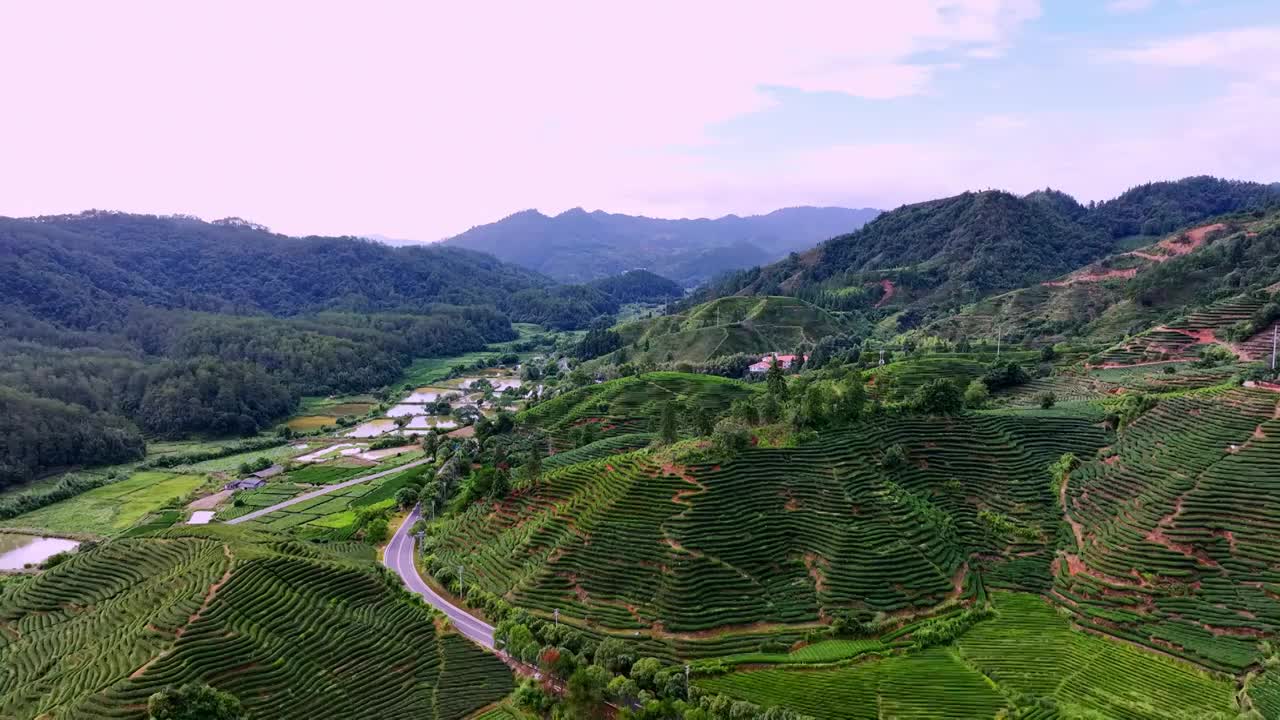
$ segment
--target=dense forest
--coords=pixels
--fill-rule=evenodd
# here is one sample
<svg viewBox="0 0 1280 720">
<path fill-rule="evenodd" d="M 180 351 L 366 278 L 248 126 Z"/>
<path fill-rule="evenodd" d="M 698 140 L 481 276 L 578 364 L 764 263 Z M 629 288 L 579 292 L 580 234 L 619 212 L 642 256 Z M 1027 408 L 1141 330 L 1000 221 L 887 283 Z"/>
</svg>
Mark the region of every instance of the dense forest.
<svg viewBox="0 0 1280 720">
<path fill-rule="evenodd" d="M 1116 251 L 1119 240 L 1138 234 L 1157 235 L 1224 213 L 1258 211 L 1280 206 L 1280 190 L 1277 186 L 1193 176 L 1176 182 L 1151 183 L 1134 188 L 1112 200 L 1083 206 L 1064 193 L 1048 189 L 1020 197 L 1001 191 L 968 192 L 957 196 L 905 206 L 883 214 L 858 231 L 829 240 L 804 256 L 793 255 L 776 263 L 727 276 L 696 293 L 689 303 L 732 294 L 793 294 L 838 310 L 868 310 L 882 297 L 879 292 L 866 292 L 869 286 L 887 279 L 900 289 L 898 308 L 912 300 L 920 308 L 955 305 L 1050 279 Z"/>
<path fill-rule="evenodd" d="M 588 285 L 602 292 L 620 303 L 660 303 L 681 297 L 684 291 L 677 283 L 647 270 L 632 270 L 619 275 L 594 281 Z"/>
<path fill-rule="evenodd" d="M 195 434 L 242 435 L 257 433 L 293 411 L 300 396 L 367 391 L 395 383 L 413 358 L 455 355 L 516 338 L 511 321 L 535 322 L 557 329 L 577 329 L 607 320 L 623 303 L 676 297 L 681 289 L 661 276 L 640 272 L 587 285 L 563 285 L 477 252 L 451 247 L 391 247 L 352 238 L 291 238 L 236 219 L 209 223 L 192 218 L 93 213 L 21 220 L 0 219 L 0 291 L 9 302 L 0 311 L 0 388 L 6 388 L 7 421 L 25 429 L 0 448 L 0 485 L 26 479 L 45 469 L 94 462 L 114 462 L 141 456 L 144 436 L 174 438 Z"/>
</svg>

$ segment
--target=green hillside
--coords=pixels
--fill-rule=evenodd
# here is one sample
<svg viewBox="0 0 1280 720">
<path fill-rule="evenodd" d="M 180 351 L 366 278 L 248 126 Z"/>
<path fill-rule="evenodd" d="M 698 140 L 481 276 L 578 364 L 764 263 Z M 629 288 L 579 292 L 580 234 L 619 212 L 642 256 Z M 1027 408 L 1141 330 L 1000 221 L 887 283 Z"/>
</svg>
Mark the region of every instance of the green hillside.
<svg viewBox="0 0 1280 720">
<path fill-rule="evenodd" d="M 629 362 L 681 362 L 700 363 L 715 357 L 740 353 L 791 352 L 803 343 L 812 344 L 821 337 L 846 331 L 846 323 L 834 314 L 798 299 L 784 296 L 763 297 L 726 297 L 696 306 L 680 314 L 663 316 L 622 325 L 616 329 L 626 346 L 625 357 Z"/>
<path fill-rule="evenodd" d="M 1226 330 L 1243 316 L 1216 312 L 1216 308 L 1235 303 L 1245 316 L 1260 306 L 1268 294 L 1273 294 L 1280 279 L 1280 213 L 1226 216 L 1207 224 L 1191 226 L 1137 248 L 1109 256 L 1051 280 L 982 300 L 925 326 L 921 331 L 955 338 L 967 336 L 989 337 L 999 327 L 1010 341 L 1055 342 L 1069 339 L 1113 343 L 1163 324 L 1170 328 Z M 1220 317 L 1188 317 L 1203 309 Z"/>
<path fill-rule="evenodd" d="M 837 310 L 895 312 L 904 308 L 926 316 L 1022 288 L 1029 288 L 1080 269 L 1116 253 L 1146 244 L 1134 237 L 1148 236 L 1150 241 L 1219 216 L 1264 213 L 1280 207 L 1280 192 L 1275 186 L 1192 176 L 1175 182 L 1152 183 L 1131 189 L 1115 199 L 1087 208 L 1057 191 L 1040 191 L 1021 197 L 1000 191 L 973 192 L 906 206 L 885 213 L 856 232 L 829 240 L 810 252 L 737 274 L 703 288 L 693 299 L 703 301 L 719 296 L 788 294 Z M 1159 283 L 1163 292 L 1182 293 L 1177 284 Z"/>
<path fill-rule="evenodd" d="M 587 425 L 601 438 L 646 432 L 655 428 L 664 404 L 674 401 L 687 411 L 700 408 L 713 415 L 723 414 L 734 400 L 753 396 L 760 389 L 742 382 L 708 375 L 669 372 L 655 372 L 575 389 L 535 406 L 518 416 L 521 422 L 545 432 L 561 446 L 567 445 L 572 430 Z"/>
<path fill-rule="evenodd" d="M 1058 519 L 1049 485 L 1048 465 L 1066 451 L 1089 457 L 1108 440 L 1101 429 L 1087 420 L 1034 417 L 970 416 L 948 420 L 917 418 L 865 423 L 795 448 L 749 450 L 730 463 L 678 465 L 641 451 L 556 470 L 517 497 L 492 507 L 479 505 L 433 530 L 435 560 L 446 570 L 466 560 L 477 584 L 524 607 L 615 630 L 636 629 L 661 635 L 758 624 L 810 624 L 839 611 L 865 614 L 920 611 L 972 593 L 978 584 L 1045 589 L 1051 585 L 1050 552 Z M 882 466 L 883 449 L 895 445 L 905 449 L 907 464 L 891 469 Z M 1014 536 L 992 530 L 993 516 L 1018 530 Z"/>
<path fill-rule="evenodd" d="M 6 717 L 145 718 L 147 696 L 166 687 L 195 681 L 235 694 L 254 718 L 340 718 L 365 716 L 372 706 L 384 717 L 460 718 L 508 693 L 513 684 L 506 666 L 456 635 L 439 633 L 425 610 L 393 590 L 369 568 L 370 550 L 359 546 L 326 548 L 274 541 L 273 537 L 214 528 L 170 533 L 164 537 L 116 540 L 78 555 L 36 578 L 5 584 L 0 592 L 0 661 L 7 670 L 0 678 L 0 714 Z"/>
</svg>

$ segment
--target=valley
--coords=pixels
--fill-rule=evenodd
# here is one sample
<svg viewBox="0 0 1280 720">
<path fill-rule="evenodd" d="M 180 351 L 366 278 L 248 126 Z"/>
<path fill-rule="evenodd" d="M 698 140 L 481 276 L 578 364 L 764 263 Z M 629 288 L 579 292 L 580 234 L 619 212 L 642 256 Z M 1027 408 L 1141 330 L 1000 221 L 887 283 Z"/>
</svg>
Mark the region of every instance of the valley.
<svg viewBox="0 0 1280 720">
<path fill-rule="evenodd" d="M 649 270 L 571 286 L 464 250 L 391 249 L 352 239 L 291 239 L 250 228 L 127 216 L 0 222 L 0 241 L 37 238 L 7 276 L 83 288 L 78 311 L 28 298 L 13 306 L 0 343 L 0 400 L 7 404 L 0 539 L 0 716 L 42 718 L 150 718 L 149 698 L 186 685 L 234 696 L 246 717 L 633 718 L 974 718 L 1034 720 L 1279 717 L 1280 561 L 1273 550 L 1280 499 L 1280 383 L 1270 362 L 1270 336 L 1279 320 L 1280 203 L 1252 205 L 1265 191 L 1190 178 L 1165 193 L 1222 194 L 1208 217 L 1189 204 L 1169 229 L 1145 221 L 1142 244 L 1128 238 L 1156 187 L 1063 214 L 1063 197 L 971 194 L 888 212 L 851 235 L 689 293 Z M 328 288 L 183 294 L 183 268 L 156 261 L 145 281 L 111 253 L 183 243 L 237 267 L 251 242 L 306 263 L 420 266 L 415 280 L 365 288 L 365 303 Z M 475 283 L 431 287 L 435 261 L 466 263 Z M 984 267 L 1016 247 L 1040 253 L 1037 262 Z M 110 232 L 121 244 L 104 251 L 80 235 Z M 253 308 L 209 304 L 226 294 Z"/>
</svg>

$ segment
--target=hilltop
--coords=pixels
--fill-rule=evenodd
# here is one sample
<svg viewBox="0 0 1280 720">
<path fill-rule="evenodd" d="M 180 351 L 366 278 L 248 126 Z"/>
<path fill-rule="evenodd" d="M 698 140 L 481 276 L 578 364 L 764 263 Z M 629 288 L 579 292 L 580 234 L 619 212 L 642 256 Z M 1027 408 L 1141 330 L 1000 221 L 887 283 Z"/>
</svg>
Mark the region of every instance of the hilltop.
<svg viewBox="0 0 1280 720">
<path fill-rule="evenodd" d="M 790 294 L 838 310 L 909 309 L 914 314 L 948 308 L 1036 284 L 1077 269 L 1114 252 L 1153 241 L 1138 233 L 1163 233 L 1226 213 L 1252 212 L 1280 206 L 1280 189 L 1267 185 L 1196 177 L 1136 187 L 1110 201 L 1085 207 L 1061 192 L 1046 190 L 1020 197 L 1003 191 L 968 192 L 953 197 L 905 206 L 881 215 L 858 231 L 831 239 L 808 253 L 741 273 L 703 289 L 694 300 L 734 294 Z"/>
<path fill-rule="evenodd" d="M 678 313 L 622 324 L 615 329 L 624 344 L 623 356 L 630 362 L 680 362 L 701 363 L 716 357 L 744 353 L 790 352 L 804 344 L 811 345 L 822 337 L 847 331 L 847 323 L 835 314 L 798 299 L 783 296 L 721 298 Z M 607 358 L 616 361 L 617 355 Z"/>
<path fill-rule="evenodd" d="M 741 217 L 732 214 L 716 219 L 661 219 L 573 209 L 549 218 L 533 209 L 517 213 L 494 223 L 478 226 L 445 241 L 444 245 L 482 251 L 565 282 L 584 282 L 642 267 L 690 288 L 721 273 L 775 260 L 791 252 L 806 249 L 825 239 L 854 230 L 876 216 L 878 210 L 825 207 L 798 207 L 778 210 L 766 215 Z"/>
</svg>

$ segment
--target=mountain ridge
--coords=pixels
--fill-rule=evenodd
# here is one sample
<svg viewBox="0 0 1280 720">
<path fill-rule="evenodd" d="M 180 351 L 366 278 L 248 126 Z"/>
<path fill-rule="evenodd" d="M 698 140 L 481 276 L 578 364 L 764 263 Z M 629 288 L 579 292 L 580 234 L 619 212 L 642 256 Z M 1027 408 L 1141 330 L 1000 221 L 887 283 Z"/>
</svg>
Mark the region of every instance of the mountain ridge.
<svg viewBox="0 0 1280 720">
<path fill-rule="evenodd" d="M 858 227 L 878 214 L 879 210 L 801 206 L 781 209 L 762 215 L 667 219 L 628 215 L 576 207 L 551 216 L 532 209 L 515 212 L 493 223 L 476 226 L 441 243 L 445 245 L 482 251 L 565 282 L 584 282 L 643 268 L 690 287 L 727 271 L 777 259 Z"/>
</svg>

